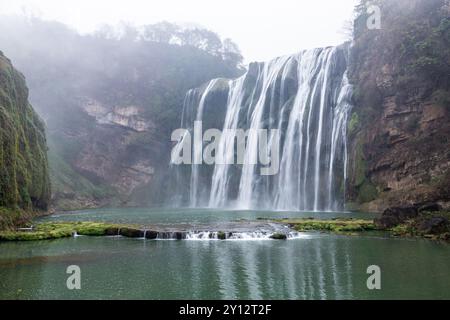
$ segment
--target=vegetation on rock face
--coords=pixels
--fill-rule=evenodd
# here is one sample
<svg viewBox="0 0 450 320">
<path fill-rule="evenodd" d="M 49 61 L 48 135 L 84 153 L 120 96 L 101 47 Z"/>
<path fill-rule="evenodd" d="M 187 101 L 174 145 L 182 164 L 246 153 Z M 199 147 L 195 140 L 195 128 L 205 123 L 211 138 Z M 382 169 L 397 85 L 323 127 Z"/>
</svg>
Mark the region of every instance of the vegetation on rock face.
<svg viewBox="0 0 450 320">
<path fill-rule="evenodd" d="M 438 240 L 450 241 L 450 212 L 436 212 L 407 210 L 409 208 L 396 208 L 403 211 L 400 215 L 405 218 L 399 220 L 398 212 L 393 212 L 395 215 L 395 220 L 385 218 L 389 215 L 389 210 L 380 217 L 374 220 L 354 219 L 344 219 L 338 218 L 330 220 L 322 220 L 310 218 L 298 219 L 290 219 L 276 220 L 278 222 L 287 224 L 295 230 L 300 232 L 315 231 L 320 231 L 348 235 L 358 234 L 369 231 L 378 231 L 389 232 L 390 235 L 401 237 L 417 237 Z"/>
<path fill-rule="evenodd" d="M 8 228 L 29 218 L 32 211 L 39 210 L 47 210 L 50 197 L 50 188 L 47 159 L 47 149 L 44 125 L 28 102 L 28 90 L 26 86 L 24 77 L 12 66 L 10 61 L 0 51 L 0 229 Z"/>
<path fill-rule="evenodd" d="M 348 126 L 348 135 L 350 136 L 357 132 L 358 128 L 359 130 L 360 123 L 358 113 L 354 112 L 351 117 Z"/>
<path fill-rule="evenodd" d="M 450 113 L 448 108 L 450 99 L 450 25 L 448 0 L 362 0 L 357 8 L 354 26 L 354 39 L 349 66 L 349 77 L 354 86 L 354 110 L 349 122 L 349 182 L 347 188 L 347 200 L 367 210 L 381 211 L 390 206 L 436 201 L 449 204 L 450 198 L 446 190 L 450 189 L 450 179 L 442 183 L 448 176 L 450 155 L 446 150 L 450 150 Z M 368 30 L 367 25 L 368 15 L 367 10 L 369 5 L 377 5 L 381 10 L 381 29 Z M 432 181 L 441 181 L 439 187 Z"/>
<path fill-rule="evenodd" d="M 392 228 L 391 231 L 395 236 L 408 237 L 419 237 L 434 240 L 450 241 L 450 224 L 448 218 L 438 216 L 431 218 L 426 218 L 422 217 L 418 219 L 409 220 L 404 223 Z"/>
<path fill-rule="evenodd" d="M 438 240 L 450 241 L 450 212 L 446 211 L 438 211 L 441 209 L 436 205 L 426 205 L 421 208 L 411 207 L 407 207 L 391 208 L 385 211 L 381 217 L 375 220 L 375 224 L 377 228 L 391 231 L 395 236 L 410 237 L 420 237 Z"/>
<path fill-rule="evenodd" d="M 290 225 L 297 231 L 303 232 L 306 231 L 326 231 L 340 233 L 346 233 L 366 231 L 375 230 L 375 226 L 372 220 L 352 219 L 344 219 L 322 220 L 318 220 L 310 218 L 306 218 L 304 219 L 290 219 L 280 220 L 279 222 L 285 223 Z"/>
</svg>

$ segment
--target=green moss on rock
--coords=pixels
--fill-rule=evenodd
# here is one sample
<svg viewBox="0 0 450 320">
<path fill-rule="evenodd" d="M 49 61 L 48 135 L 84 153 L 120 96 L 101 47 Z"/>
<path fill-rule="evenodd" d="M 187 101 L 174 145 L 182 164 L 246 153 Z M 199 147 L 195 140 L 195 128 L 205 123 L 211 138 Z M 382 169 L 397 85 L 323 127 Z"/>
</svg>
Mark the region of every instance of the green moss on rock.
<svg viewBox="0 0 450 320">
<path fill-rule="evenodd" d="M 359 193 L 358 196 L 358 202 L 361 203 L 366 203 L 376 199 L 378 196 L 378 191 L 376 187 L 369 181 L 365 180 L 362 185 L 358 188 Z"/>
<path fill-rule="evenodd" d="M 105 223 L 89 222 L 53 222 L 47 223 L 38 224 L 35 228 L 30 231 L 6 231 L 0 232 L 0 241 L 25 241 L 42 240 L 64 238 L 73 236 L 75 234 L 87 236 L 105 236 L 110 235 L 111 230 L 117 230 L 121 227 L 117 225 Z"/>
<path fill-rule="evenodd" d="M 50 197 L 50 187 L 47 158 L 47 148 L 44 125 L 28 102 L 28 90 L 26 86 L 24 77 L 12 66 L 10 61 L 0 52 L 0 207 L 5 208 L 0 213 L 0 230 L 11 227 L 10 223 L 15 224 L 16 220 L 4 216 L 19 213 L 19 219 L 23 212 L 31 212 L 37 210 L 47 210 Z"/>
<path fill-rule="evenodd" d="M 359 117 L 357 113 L 355 111 L 352 115 L 350 120 L 348 124 L 348 134 L 351 135 L 352 135 L 359 129 L 360 123 Z"/>
<path fill-rule="evenodd" d="M 220 240 L 226 240 L 226 236 L 225 232 L 219 231 L 217 234 L 217 238 Z"/>
<path fill-rule="evenodd" d="M 306 218 L 308 219 L 292 219 L 280 220 L 280 222 L 288 224 L 295 230 L 300 232 L 309 231 L 325 231 L 339 233 L 348 233 L 355 232 L 368 231 L 375 230 L 375 226 L 373 220 L 351 219 L 318 220 L 314 219 Z"/>
<path fill-rule="evenodd" d="M 287 240 L 287 235 L 282 233 L 275 233 L 271 235 L 270 238 L 276 240 Z"/>
<path fill-rule="evenodd" d="M 450 241 L 450 211 L 441 211 L 439 212 L 422 212 L 417 217 L 408 219 L 402 223 L 391 228 L 390 230 L 394 236 L 405 237 L 419 237 L 436 240 Z"/>
</svg>

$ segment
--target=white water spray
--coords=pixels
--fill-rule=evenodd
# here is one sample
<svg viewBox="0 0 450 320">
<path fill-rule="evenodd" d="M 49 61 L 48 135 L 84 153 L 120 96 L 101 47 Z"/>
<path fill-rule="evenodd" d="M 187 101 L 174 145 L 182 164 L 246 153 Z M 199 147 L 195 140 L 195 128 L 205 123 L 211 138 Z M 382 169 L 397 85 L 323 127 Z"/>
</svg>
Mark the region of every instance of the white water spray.
<svg viewBox="0 0 450 320">
<path fill-rule="evenodd" d="M 241 129 L 277 129 L 282 134 L 278 139 L 274 136 L 270 137 L 266 152 L 272 158 L 270 144 L 279 143 L 280 172 L 273 176 L 261 176 L 257 161 L 259 144 L 256 136 L 250 133 L 246 140 L 244 166 L 229 165 L 236 156 L 235 136 L 223 134 L 219 142 L 216 157 L 219 161 L 209 170 L 199 170 L 200 165 L 193 163 L 189 174 L 177 175 L 177 186 L 189 185 L 187 204 L 193 207 L 204 206 L 216 208 L 325 211 L 343 210 L 347 160 L 346 130 L 352 90 L 347 78 L 348 45 L 342 46 L 308 50 L 295 55 L 278 58 L 266 63 L 251 64 L 247 73 L 239 79 L 228 81 L 217 79 L 210 82 L 202 92 L 191 90 L 185 100 L 182 125 L 186 128 L 193 128 L 193 121 L 201 121 L 215 116 L 211 113 L 205 114 L 206 107 L 210 110 L 223 111 L 223 119 L 217 119 L 223 131 Z M 194 145 L 194 160 L 202 156 Z M 227 97 L 221 100 L 219 94 L 227 89 Z M 182 179 L 190 179 L 188 184 Z"/>
</svg>

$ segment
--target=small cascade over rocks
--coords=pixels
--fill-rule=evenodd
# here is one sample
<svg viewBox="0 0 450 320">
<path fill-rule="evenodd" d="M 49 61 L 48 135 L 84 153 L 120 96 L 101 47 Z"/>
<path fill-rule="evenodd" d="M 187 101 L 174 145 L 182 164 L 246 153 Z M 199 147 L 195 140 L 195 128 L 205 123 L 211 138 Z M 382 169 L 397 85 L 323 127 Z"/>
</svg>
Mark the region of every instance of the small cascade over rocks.
<svg viewBox="0 0 450 320">
<path fill-rule="evenodd" d="M 226 164 L 202 165 L 197 164 L 202 155 L 198 147 L 192 150 L 194 161 L 192 165 L 172 165 L 175 198 L 170 201 L 178 206 L 219 208 L 312 211 L 336 211 L 344 209 L 345 186 L 347 166 L 347 125 L 351 104 L 352 86 L 348 83 L 347 72 L 349 44 L 339 46 L 307 50 L 295 55 L 281 57 L 265 63 L 251 63 L 247 73 L 236 80 L 214 79 L 203 87 L 191 90 L 187 93 L 184 104 L 181 127 L 187 129 L 194 137 L 194 122 L 202 121 L 203 131 L 214 128 L 221 130 L 256 129 L 279 130 L 280 136 L 269 136 L 266 153 L 273 159 L 272 145 L 278 143 L 279 172 L 274 175 L 260 176 L 261 165 L 248 161 L 241 165 Z M 223 134 L 218 143 L 216 159 L 236 159 L 235 136 Z M 246 138 L 245 160 L 255 159 L 259 151 L 259 142 L 250 135 Z"/>
<path fill-rule="evenodd" d="M 244 240 L 248 241 L 253 240 L 269 240 L 280 239 L 284 240 L 289 239 L 294 239 L 307 238 L 307 235 L 292 231 L 286 233 L 280 234 L 284 237 L 277 237 L 278 234 L 271 232 L 256 231 L 254 232 L 188 232 L 185 239 L 188 240 L 206 241 L 213 240 Z"/>
<path fill-rule="evenodd" d="M 190 228 L 173 226 L 169 229 L 161 228 L 157 227 L 153 230 L 146 228 L 141 229 L 137 228 L 121 228 L 119 232 L 119 237 L 153 240 L 176 240 L 199 241 L 228 240 L 284 240 L 306 238 L 310 236 L 295 231 L 291 229 L 286 225 L 276 223 L 258 222 L 234 222 L 236 223 L 217 224 L 206 226 L 199 226 Z"/>
</svg>

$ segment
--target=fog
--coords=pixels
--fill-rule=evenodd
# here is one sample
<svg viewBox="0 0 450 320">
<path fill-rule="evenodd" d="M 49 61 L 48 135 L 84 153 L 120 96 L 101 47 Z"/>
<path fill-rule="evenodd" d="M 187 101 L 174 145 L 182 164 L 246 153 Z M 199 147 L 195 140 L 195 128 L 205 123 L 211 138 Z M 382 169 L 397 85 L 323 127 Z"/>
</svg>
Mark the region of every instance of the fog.
<svg viewBox="0 0 450 320">
<path fill-rule="evenodd" d="M 151 24 L 161 21 L 198 25 L 216 32 L 224 38 L 230 38 L 238 44 L 241 49 L 246 62 L 267 60 L 277 56 L 293 53 L 308 48 L 336 45 L 346 40 L 343 30 L 346 21 L 350 20 L 357 0 L 316 0 L 312 1 L 300 0 L 282 0 L 274 1 L 262 0 L 254 1 L 232 0 L 222 1 L 200 0 L 163 0 L 154 1 L 135 0 L 121 1 L 99 0 L 1 0 L 0 5 L 0 14 L 22 14 L 33 15 L 45 19 L 60 21 L 76 29 L 82 33 L 90 33 L 104 24 L 117 24 L 121 22 L 127 22 L 137 25 Z"/>
</svg>

